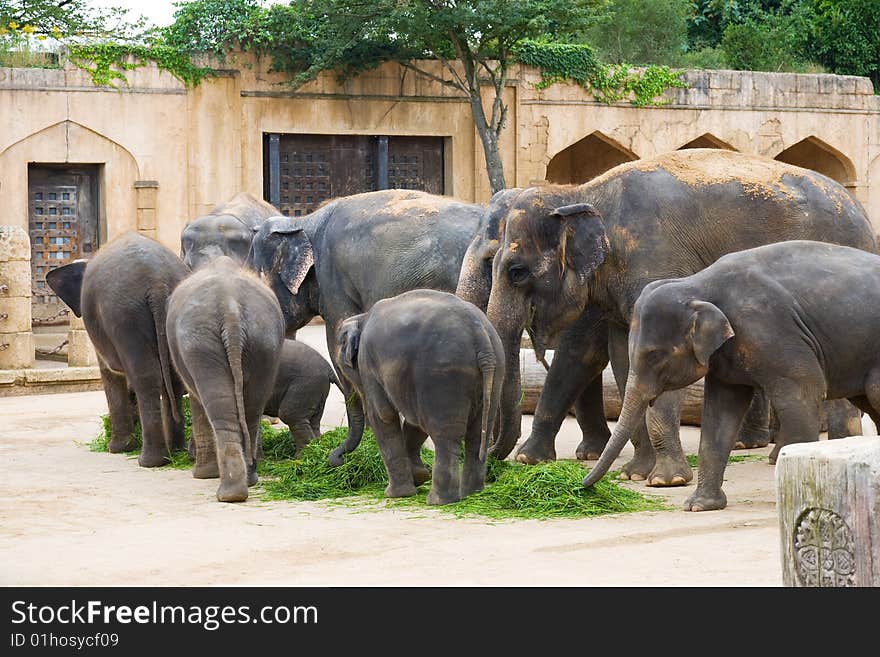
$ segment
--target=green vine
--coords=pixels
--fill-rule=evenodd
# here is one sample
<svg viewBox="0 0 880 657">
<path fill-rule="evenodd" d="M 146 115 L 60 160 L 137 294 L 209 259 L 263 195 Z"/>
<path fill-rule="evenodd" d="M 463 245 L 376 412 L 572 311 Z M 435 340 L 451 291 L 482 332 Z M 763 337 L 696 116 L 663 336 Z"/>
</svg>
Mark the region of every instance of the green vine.
<svg viewBox="0 0 880 657">
<path fill-rule="evenodd" d="M 556 83 L 571 80 L 588 90 L 596 100 L 609 104 L 629 98 L 631 104 L 639 106 L 668 104 L 669 100 L 657 98 L 670 88 L 685 88 L 689 85 L 680 78 L 680 73 L 665 66 L 649 66 L 640 71 L 625 64 L 613 65 L 599 61 L 592 46 L 581 44 L 551 43 L 529 40 L 524 40 L 517 45 L 514 56 L 519 62 L 540 69 L 542 80 L 536 85 L 540 90 Z"/>
<path fill-rule="evenodd" d="M 108 42 L 104 43 L 71 45 L 69 49 L 69 59 L 74 65 L 90 74 L 93 83 L 98 86 L 116 87 L 115 80 L 128 84 L 125 72 L 144 66 L 150 61 L 154 62 L 160 69 L 168 72 L 188 86 L 196 86 L 206 77 L 215 73 L 211 68 L 194 66 L 188 54 L 168 46 L 158 45 L 151 46 L 124 44 Z"/>
</svg>

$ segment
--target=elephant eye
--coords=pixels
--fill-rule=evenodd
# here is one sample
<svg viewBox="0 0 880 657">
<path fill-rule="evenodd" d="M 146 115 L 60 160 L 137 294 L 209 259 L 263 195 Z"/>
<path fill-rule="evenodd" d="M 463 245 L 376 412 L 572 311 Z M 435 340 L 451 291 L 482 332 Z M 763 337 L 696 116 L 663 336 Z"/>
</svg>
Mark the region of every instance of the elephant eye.
<svg viewBox="0 0 880 657">
<path fill-rule="evenodd" d="M 509 267 L 508 272 L 509 279 L 512 284 L 517 285 L 524 283 L 529 277 L 530 273 L 527 267 L 517 264 L 516 264 Z"/>
</svg>

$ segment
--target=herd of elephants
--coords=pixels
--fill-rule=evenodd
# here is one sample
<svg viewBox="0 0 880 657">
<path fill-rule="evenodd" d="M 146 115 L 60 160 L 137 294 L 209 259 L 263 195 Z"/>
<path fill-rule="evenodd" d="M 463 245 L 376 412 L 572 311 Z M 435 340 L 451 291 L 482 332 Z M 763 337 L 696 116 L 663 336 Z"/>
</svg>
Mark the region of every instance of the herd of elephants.
<svg viewBox="0 0 880 657">
<path fill-rule="evenodd" d="M 362 439 L 365 422 L 373 429 L 389 478 L 386 496 L 407 496 L 430 478 L 429 504 L 452 503 L 484 486 L 487 455 L 506 459 L 521 437 L 520 347 L 525 330 L 540 362 L 554 349 L 529 436 L 514 458 L 527 465 L 555 459 L 555 436 L 572 407 L 583 435 L 576 457 L 598 462 L 583 481 L 588 487 L 604 475 L 629 439 L 635 450 L 619 476 L 657 486 L 685 485 L 693 478 L 678 437 L 683 387 L 705 379 L 697 487 L 684 506 L 693 511 L 725 508 L 723 473 L 732 448 L 775 445 L 770 462 L 787 443 L 818 440 L 824 403 L 831 437 L 852 434 L 864 411 L 880 426 L 880 261 L 878 242 L 864 208 L 838 183 L 814 171 L 759 157 L 717 149 L 689 149 L 623 164 L 582 185 L 543 185 L 499 191 L 486 206 L 411 190 L 384 190 L 331 199 L 306 217 L 286 217 L 263 201 L 242 192 L 184 227 L 180 255 L 133 231 L 109 241 L 90 261 L 78 261 L 50 272 L 48 283 L 83 321 L 97 353 L 110 413 L 112 452 L 130 450 L 136 412 L 144 435 L 139 465 L 150 467 L 165 464 L 171 450 L 184 448 L 181 398 L 189 392 L 193 427 L 193 477 L 219 479 L 218 500 L 242 502 L 257 479 L 256 464 L 261 455 L 260 416 L 275 414 L 288 424 L 298 449 L 316 436 L 329 387 L 337 384 L 347 399 L 348 435 L 328 458 L 338 466 Z M 601 373 L 610 362 L 624 404 L 612 436 L 604 415 Z M 315 316 L 323 317 L 333 368 L 317 352 L 291 338 Z M 436 448 L 432 473 L 419 456 L 428 435 Z"/>
</svg>

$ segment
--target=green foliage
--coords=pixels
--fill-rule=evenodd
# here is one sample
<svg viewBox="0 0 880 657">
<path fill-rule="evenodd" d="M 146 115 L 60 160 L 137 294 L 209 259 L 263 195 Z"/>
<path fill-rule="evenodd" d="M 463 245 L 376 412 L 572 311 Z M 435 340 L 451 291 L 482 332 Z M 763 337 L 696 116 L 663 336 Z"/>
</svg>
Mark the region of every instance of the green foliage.
<svg viewBox="0 0 880 657">
<path fill-rule="evenodd" d="M 757 12 L 743 22 L 730 24 L 725 28 L 720 45 L 725 54 L 727 65 L 734 69 L 743 70 L 804 72 L 810 64 L 802 58 L 801 49 L 803 26 L 799 15 L 778 13 Z"/>
<path fill-rule="evenodd" d="M 766 456 L 759 454 L 739 454 L 737 455 L 730 455 L 728 459 L 728 464 L 744 462 L 753 462 L 766 460 Z M 698 465 L 698 456 L 695 454 L 689 454 L 685 456 L 690 467 L 695 469 Z"/>
<path fill-rule="evenodd" d="M 876 93 L 880 93 L 880 0 L 803 0 L 804 16 L 806 25 L 803 43 L 803 53 L 835 73 L 867 76 L 872 79 Z"/>
<path fill-rule="evenodd" d="M 189 86 L 195 86 L 203 79 L 213 73 L 212 68 L 195 66 L 188 55 L 168 46 L 155 44 L 151 46 L 111 42 L 70 45 L 69 54 L 70 61 L 88 73 L 96 86 L 115 86 L 115 80 L 128 85 L 125 72 L 143 66 L 150 61 L 155 62 L 160 69 L 167 71 Z"/>
<path fill-rule="evenodd" d="M 583 44 L 568 44 L 525 41 L 517 45 L 515 56 L 522 63 L 539 68 L 542 73 L 542 80 L 538 87 L 546 87 L 557 82 L 571 80 L 589 90 L 596 99 L 609 104 L 627 98 L 634 105 L 662 104 L 667 101 L 657 99 L 668 88 L 682 88 L 687 85 L 679 78 L 679 73 L 666 66 L 649 66 L 642 70 L 634 69 L 625 64 L 613 65 L 603 63 L 596 56 L 593 47 Z"/>
<path fill-rule="evenodd" d="M 368 428 L 358 449 L 345 456 L 342 466 L 333 468 L 328 465 L 328 454 L 346 437 L 347 429 L 342 427 L 325 433 L 295 455 L 288 429 L 274 429 L 264 420 L 261 424 L 264 459 L 258 464 L 263 500 L 325 500 L 360 505 L 381 502 L 388 507 L 425 508 L 429 482 L 420 487 L 415 497 L 390 500 L 384 498 L 387 476 L 373 433 Z M 492 518 L 531 518 L 580 517 L 668 508 L 661 501 L 623 487 L 611 477 L 607 477 L 589 490 L 580 486 L 586 470 L 579 463 L 563 461 L 532 466 L 490 459 L 487 469 L 486 488 L 455 504 L 436 507 L 441 511 L 461 516 L 480 516 Z M 86 446 L 92 451 L 106 451 L 110 435 L 109 416 L 102 417 L 102 432 Z M 185 452 L 176 452 L 166 468 L 188 469 L 192 466 Z M 424 447 L 421 452 L 422 460 L 430 470 L 435 454 Z M 185 409 L 186 435 L 191 436 L 191 421 L 187 404 Z M 127 454 L 132 458 L 139 453 L 139 449 Z"/>
<path fill-rule="evenodd" d="M 687 21 L 691 5 L 690 0 L 612 0 L 604 16 L 584 34 L 586 42 L 594 46 L 604 60 L 619 64 L 626 62 L 638 66 L 652 64 L 678 65 L 686 47 L 687 37 Z"/>
</svg>

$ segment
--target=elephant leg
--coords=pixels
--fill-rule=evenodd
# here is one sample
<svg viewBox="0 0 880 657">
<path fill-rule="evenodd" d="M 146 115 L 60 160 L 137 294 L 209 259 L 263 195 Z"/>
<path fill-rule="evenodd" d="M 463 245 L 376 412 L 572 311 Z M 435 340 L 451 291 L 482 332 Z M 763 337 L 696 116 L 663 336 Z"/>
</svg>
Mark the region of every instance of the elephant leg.
<svg viewBox="0 0 880 657">
<path fill-rule="evenodd" d="M 193 477 L 199 479 L 219 478 L 220 474 L 213 431 L 204 409 L 195 396 L 190 395 L 190 406 L 192 421 L 192 433 L 191 444 L 194 450 L 191 458 L 194 462 Z"/>
<path fill-rule="evenodd" d="M 784 379 L 778 380 L 770 392 L 770 400 L 776 414 L 779 425 L 775 447 L 769 456 L 770 463 L 775 464 L 780 450 L 787 444 L 818 441 L 820 424 L 819 414 L 821 401 L 824 394 L 824 379 L 819 371 L 819 377 L 810 377 L 808 373 L 800 380 Z"/>
<path fill-rule="evenodd" d="M 608 339 L 607 326 L 596 308 L 583 313 L 574 326 L 564 332 L 557 347 L 534 413 L 531 434 L 517 451 L 516 460 L 523 463 L 532 464 L 556 459 L 555 439 L 570 408 L 574 405 L 578 422 L 582 432 L 582 441 L 578 448 L 578 458 L 600 453 L 610 436 L 604 413 L 601 374 L 608 362 Z"/>
<path fill-rule="evenodd" d="M 428 435 L 420 428 L 405 421 L 402 429 L 407 452 L 411 465 L 414 485 L 418 487 L 431 478 L 431 473 L 424 464 L 421 458 L 421 449 Z"/>
<path fill-rule="evenodd" d="M 760 389 L 755 389 L 752 401 L 733 449 L 749 449 L 765 447 L 770 443 L 770 408 L 766 397 Z"/>
<path fill-rule="evenodd" d="M 484 488 L 486 473 L 486 459 L 481 461 L 479 457 L 481 438 L 481 418 L 472 418 L 468 425 L 465 437 L 465 450 L 461 482 L 460 497 L 463 498 Z"/>
<path fill-rule="evenodd" d="M 631 439 L 635 452 L 633 458 L 620 469 L 620 479 L 645 480 L 655 467 L 656 456 L 648 435 L 646 423 L 641 423 Z M 629 369 L 628 344 L 628 335 L 625 329 L 611 325 L 609 329 L 609 351 L 613 371 L 621 399 L 625 399 L 625 390 Z"/>
<path fill-rule="evenodd" d="M 385 490 L 385 496 L 391 498 L 412 496 L 416 493 L 416 489 L 409 457 L 405 448 L 403 435 L 397 413 L 388 414 L 389 420 L 385 420 L 377 413 L 370 413 L 370 424 L 373 428 L 378 446 L 389 478 L 389 483 Z"/>
<path fill-rule="evenodd" d="M 164 436 L 167 450 L 171 453 L 185 449 L 184 432 L 184 421 L 181 400 L 181 396 L 175 394 L 174 398 L 169 399 L 168 395 L 163 393 L 161 397 L 162 405 L 162 413 Z M 175 407 L 179 420 L 175 420 L 173 414 L 172 405 Z"/>
<path fill-rule="evenodd" d="M 253 456 L 251 462 L 247 464 L 247 484 L 249 488 L 258 482 L 257 465 L 261 457 L 261 432 L 260 413 L 256 413 L 248 423 L 249 438 L 251 442 L 251 453 Z"/>
<path fill-rule="evenodd" d="M 289 428 L 294 449 L 294 453 L 298 454 L 310 442 L 316 437 L 313 427 L 312 418 L 303 414 L 302 401 L 295 398 L 292 393 L 286 393 L 278 407 L 278 416 Z"/>
<path fill-rule="evenodd" d="M 131 451 L 137 448 L 137 441 L 133 434 L 135 416 L 132 408 L 129 389 L 125 376 L 112 371 L 99 361 L 99 369 L 108 405 L 110 419 L 111 437 L 108 443 L 108 452 L 115 453 Z"/>
<path fill-rule="evenodd" d="M 824 401 L 828 423 L 828 439 L 837 439 L 852 436 L 857 436 L 862 434 L 861 418 L 862 412 L 853 406 L 850 402 L 845 399 L 837 399 Z"/>
<path fill-rule="evenodd" d="M 726 496 L 722 490 L 723 476 L 729 455 L 753 398 L 754 389 L 748 386 L 730 385 L 719 381 L 710 375 L 706 377 L 704 391 L 704 404 L 698 460 L 698 483 L 696 491 L 687 500 L 684 505 L 685 511 L 701 511 L 723 509 L 727 503 Z"/>
<path fill-rule="evenodd" d="M 431 435 L 435 448 L 435 458 L 432 476 L 431 487 L 426 501 L 428 505 L 442 505 L 456 502 L 461 499 L 461 488 L 459 458 L 460 435 Z"/>
<path fill-rule="evenodd" d="M 693 479 L 693 473 L 687 462 L 681 446 L 679 431 L 681 410 L 684 394 L 683 390 L 662 393 L 646 414 L 647 430 L 656 455 L 655 465 L 648 477 L 648 486 L 675 486 L 684 485 Z"/>
<path fill-rule="evenodd" d="M 133 385 L 137 398 L 143 438 L 143 444 L 141 452 L 138 458 L 138 463 L 143 467 L 157 467 L 167 464 L 169 452 L 166 446 L 165 431 L 160 393 L 161 389 L 161 380 L 155 380 L 150 377 L 136 379 Z"/>
<path fill-rule="evenodd" d="M 326 401 L 326 395 L 316 409 L 310 420 L 310 424 L 315 437 L 320 437 L 321 433 L 320 423 L 322 419 L 324 412 Z"/>
</svg>

